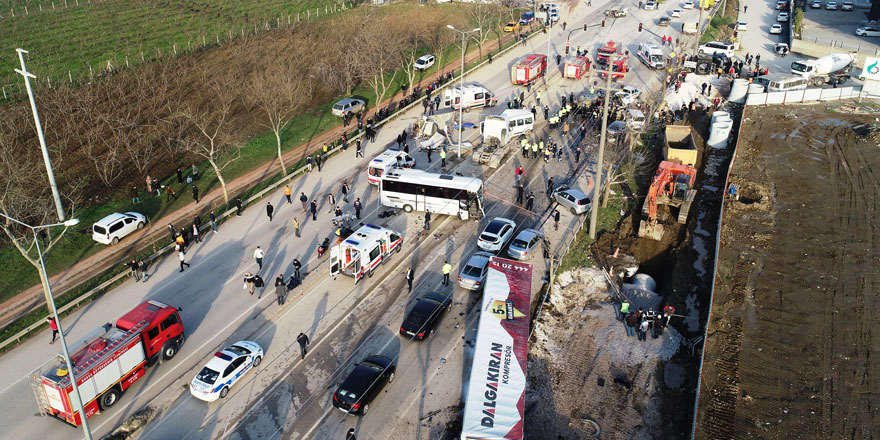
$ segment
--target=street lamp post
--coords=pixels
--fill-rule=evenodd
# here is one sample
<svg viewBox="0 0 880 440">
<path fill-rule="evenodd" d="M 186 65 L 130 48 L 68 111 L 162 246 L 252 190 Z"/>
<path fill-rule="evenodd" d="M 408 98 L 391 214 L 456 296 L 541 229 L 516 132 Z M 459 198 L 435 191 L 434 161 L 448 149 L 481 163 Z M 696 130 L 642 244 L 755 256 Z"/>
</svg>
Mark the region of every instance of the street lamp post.
<svg viewBox="0 0 880 440">
<path fill-rule="evenodd" d="M 606 80 L 604 90 L 602 123 L 601 127 L 599 148 L 597 162 L 597 170 L 594 185 L 593 198 L 590 216 L 590 220 L 589 235 L 591 239 L 596 239 L 596 234 L 597 222 L 602 174 L 604 163 L 604 151 L 606 144 L 606 134 L 609 104 L 611 97 L 611 80 L 614 73 L 614 63 L 618 54 L 613 54 L 609 56 L 607 67 L 605 71 L 598 71 L 606 74 Z"/>
<path fill-rule="evenodd" d="M 0 216 L 29 229 L 33 234 L 40 264 L 40 270 L 44 288 L 46 292 L 46 296 L 49 303 L 47 304 L 50 312 L 54 318 L 58 329 L 63 354 L 76 400 L 75 405 L 75 409 L 79 412 L 86 440 L 92 440 L 91 433 L 83 407 L 81 395 L 78 386 L 76 382 L 75 373 L 66 341 L 64 330 L 53 298 L 48 273 L 45 267 L 43 255 L 37 230 L 42 229 L 59 226 L 71 227 L 78 224 L 79 220 L 75 218 L 58 223 L 46 225 L 34 226 L 29 225 L 0 212 Z"/>
<path fill-rule="evenodd" d="M 465 72 L 465 48 L 467 35 L 471 33 L 480 31 L 481 28 L 476 28 L 469 31 L 462 31 L 457 29 L 451 25 L 447 25 L 448 28 L 462 35 L 461 73 L 460 78 L 459 103 L 459 122 L 458 127 L 459 133 L 458 138 L 457 157 L 461 157 L 462 138 L 463 128 L 463 100 L 464 86 L 463 84 Z M 453 99 L 453 106 L 454 104 L 454 97 Z"/>
<path fill-rule="evenodd" d="M 20 48 L 16 48 L 22 68 L 13 70 L 23 76 L 25 80 L 26 89 L 28 93 L 30 104 L 34 118 L 35 125 L 43 156 L 59 220 L 63 222 L 65 220 L 65 216 L 61 200 L 47 148 L 43 132 L 30 81 L 31 78 L 36 78 L 36 76 L 27 71 L 25 64 L 24 55 L 29 52 Z"/>
</svg>

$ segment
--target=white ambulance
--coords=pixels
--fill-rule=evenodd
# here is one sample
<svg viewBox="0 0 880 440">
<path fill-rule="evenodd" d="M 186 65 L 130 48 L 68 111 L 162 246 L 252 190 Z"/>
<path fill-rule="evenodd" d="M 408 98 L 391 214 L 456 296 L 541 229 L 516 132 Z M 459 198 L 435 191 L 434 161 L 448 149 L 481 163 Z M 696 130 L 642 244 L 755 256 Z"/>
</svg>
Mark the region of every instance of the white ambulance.
<svg viewBox="0 0 880 440">
<path fill-rule="evenodd" d="M 339 274 L 350 276 L 354 278 L 356 283 L 366 275 L 372 277 L 377 266 L 386 260 L 392 252 L 399 251 L 402 246 L 403 238 L 401 234 L 389 229 L 367 223 L 357 230 L 339 244 L 331 248 L 330 259 L 330 276 L 335 278 Z"/>
<path fill-rule="evenodd" d="M 471 108 L 485 106 L 494 107 L 497 103 L 497 98 L 489 91 L 483 87 L 478 85 L 466 85 L 462 88 L 458 86 L 446 89 L 444 96 L 444 105 L 457 110 L 463 105 L 466 112 Z"/>
<path fill-rule="evenodd" d="M 370 184 L 378 185 L 383 175 L 389 170 L 393 168 L 413 168 L 416 164 L 415 159 L 405 152 L 397 149 L 390 149 L 385 151 L 370 161 L 367 172 L 367 179 Z"/>
</svg>

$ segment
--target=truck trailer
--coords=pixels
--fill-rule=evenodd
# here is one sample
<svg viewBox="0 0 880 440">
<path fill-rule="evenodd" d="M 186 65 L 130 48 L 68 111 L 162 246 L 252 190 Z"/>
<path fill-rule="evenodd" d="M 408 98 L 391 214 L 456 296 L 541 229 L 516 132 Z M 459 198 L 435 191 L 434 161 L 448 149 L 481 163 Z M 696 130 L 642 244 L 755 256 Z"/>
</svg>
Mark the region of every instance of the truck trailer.
<svg viewBox="0 0 880 440">
<path fill-rule="evenodd" d="M 71 378 L 75 376 L 87 418 L 113 406 L 118 402 L 122 394 L 144 375 L 147 368 L 173 358 L 186 337 L 178 309 L 156 300 L 150 300 L 141 304 L 117 320 L 115 326 L 108 323 L 100 327 L 78 342 L 71 345 L 69 350 L 73 372 L 68 371 L 66 363 L 61 355 L 46 364 L 32 374 L 34 392 L 40 414 L 52 416 L 74 426 L 82 425 L 82 417 L 74 406 L 75 398 Z"/>
<path fill-rule="evenodd" d="M 460 440 L 510 440 L 523 439 L 523 428 L 531 296 L 532 268 L 530 264 L 496 257 L 491 257 L 482 299 L 473 360 L 467 389 L 464 396 L 465 405 Z"/>
</svg>

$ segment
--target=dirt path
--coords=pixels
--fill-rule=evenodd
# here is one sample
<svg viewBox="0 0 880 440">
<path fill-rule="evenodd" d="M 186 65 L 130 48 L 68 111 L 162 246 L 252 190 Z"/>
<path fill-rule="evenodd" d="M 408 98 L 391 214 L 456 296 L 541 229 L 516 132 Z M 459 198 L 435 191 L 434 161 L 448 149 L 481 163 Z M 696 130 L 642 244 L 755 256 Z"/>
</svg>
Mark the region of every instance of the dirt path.
<svg viewBox="0 0 880 440">
<path fill-rule="evenodd" d="M 218 188 L 205 195 L 198 206 L 193 202 L 150 223 L 141 231 L 137 232 L 126 238 L 127 246 L 110 246 L 78 262 L 74 265 L 50 277 L 54 296 L 58 297 L 114 266 L 119 265 L 151 246 L 157 241 L 168 235 L 166 226 L 169 222 L 175 225 L 189 224 L 196 214 L 205 215 L 212 209 L 224 205 L 222 189 Z M 23 291 L 14 297 L 0 304 L 0 327 L 5 326 L 43 304 L 42 286 L 38 284 Z M 282 170 L 278 161 L 273 160 L 263 164 L 246 174 L 227 183 L 230 195 L 238 194 Z M 284 154 L 285 163 L 292 164 L 321 148 L 324 143 L 331 143 L 339 139 L 344 131 L 341 125 L 333 129 L 316 135 L 303 144 Z M 450 60 L 444 68 L 422 79 L 422 85 L 427 84 L 438 78 L 441 72 L 457 72 L 456 68 L 460 66 L 460 59 Z M 475 49 L 465 56 L 468 63 L 479 59 L 479 49 Z M 381 109 L 387 106 L 393 101 L 398 101 L 402 96 L 399 94 L 381 103 Z M 504 44 L 514 39 L 514 34 L 504 34 Z M 497 39 L 487 46 L 497 53 Z M 368 117 L 375 112 L 375 108 L 368 110 Z"/>
<path fill-rule="evenodd" d="M 712 317 L 709 326 L 696 435 L 699 439 L 791 438 L 876 438 L 880 433 L 880 418 L 875 409 L 880 406 L 880 368 L 875 360 L 880 353 L 880 342 L 875 328 L 876 294 L 880 281 L 875 262 L 880 258 L 880 238 L 874 232 L 880 186 L 873 170 L 880 165 L 876 142 L 864 138 L 866 128 L 852 128 L 873 120 L 873 116 L 828 112 L 824 106 L 749 109 L 731 181 L 740 188 L 738 201 L 727 200 Z"/>
</svg>

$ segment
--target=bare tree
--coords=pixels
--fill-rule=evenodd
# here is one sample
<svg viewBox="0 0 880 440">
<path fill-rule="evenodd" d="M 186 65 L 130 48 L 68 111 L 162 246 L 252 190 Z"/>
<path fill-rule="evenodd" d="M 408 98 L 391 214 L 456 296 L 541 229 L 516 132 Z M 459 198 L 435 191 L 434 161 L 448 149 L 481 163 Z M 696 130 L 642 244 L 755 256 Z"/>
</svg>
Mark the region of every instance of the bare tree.
<svg viewBox="0 0 880 440">
<path fill-rule="evenodd" d="M 483 59 L 483 45 L 488 39 L 499 21 L 497 11 L 498 7 L 494 4 L 479 3 L 470 8 L 468 14 L 473 24 L 479 29 L 474 37 L 478 44 L 480 59 Z"/>
<path fill-rule="evenodd" d="M 392 34 L 394 28 L 391 24 L 391 20 L 386 18 L 367 24 L 361 38 L 361 52 L 356 60 L 361 75 L 376 95 L 376 106 L 378 107 L 397 75 L 397 69 L 400 64 L 399 38 Z"/>
<path fill-rule="evenodd" d="M 278 62 L 269 65 L 268 69 L 256 72 L 251 80 L 247 100 L 262 111 L 266 117 L 259 124 L 271 130 L 275 136 L 278 159 L 284 175 L 287 175 L 287 169 L 283 159 L 281 133 L 287 126 L 295 113 L 301 109 L 311 93 L 312 84 L 309 78 L 297 73 L 296 64 L 287 62 Z"/>
<path fill-rule="evenodd" d="M 210 78 L 210 72 L 202 72 L 202 77 L 207 91 L 206 98 L 203 102 L 195 102 L 187 101 L 181 104 L 179 114 L 188 124 L 196 130 L 197 134 L 193 135 L 183 134 L 176 139 L 177 145 L 185 151 L 207 160 L 215 172 L 223 191 L 225 204 L 229 205 L 229 195 L 225 179 L 222 174 L 225 168 L 240 157 L 239 135 L 228 124 L 234 104 L 238 97 L 235 86 L 222 80 L 218 77 Z"/>
</svg>

